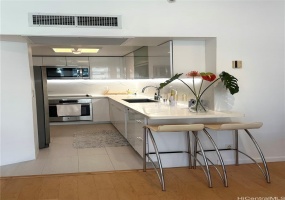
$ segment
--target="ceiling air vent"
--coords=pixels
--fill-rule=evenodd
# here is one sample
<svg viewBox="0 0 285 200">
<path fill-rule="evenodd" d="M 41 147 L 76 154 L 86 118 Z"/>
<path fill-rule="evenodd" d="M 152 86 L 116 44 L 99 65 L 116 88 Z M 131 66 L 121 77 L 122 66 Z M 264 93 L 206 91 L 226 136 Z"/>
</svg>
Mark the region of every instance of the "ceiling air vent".
<svg viewBox="0 0 285 200">
<path fill-rule="evenodd" d="M 116 17 L 105 17 L 87 16 L 78 16 L 77 18 L 78 26 L 103 26 L 118 27 L 118 18 Z"/>
<path fill-rule="evenodd" d="M 102 16 L 70 15 L 64 15 L 44 14 L 29 14 L 29 22 L 30 26 L 40 26 L 47 27 L 45 26 L 54 27 L 75 27 L 79 28 L 84 27 L 90 27 L 111 28 L 121 28 L 121 17 L 119 16 Z"/>
<path fill-rule="evenodd" d="M 58 26 L 56 25 L 65 26 L 63 25 L 71 26 L 69 25 L 74 26 L 75 24 L 75 20 L 74 16 L 65 16 L 47 15 L 32 15 L 33 23 L 33 25 L 53 26 Z"/>
</svg>

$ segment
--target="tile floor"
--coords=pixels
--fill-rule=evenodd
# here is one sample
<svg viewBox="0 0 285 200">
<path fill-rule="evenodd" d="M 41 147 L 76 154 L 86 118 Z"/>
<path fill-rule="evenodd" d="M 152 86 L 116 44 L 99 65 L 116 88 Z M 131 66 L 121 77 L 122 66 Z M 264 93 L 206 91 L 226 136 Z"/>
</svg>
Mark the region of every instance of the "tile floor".
<svg viewBox="0 0 285 200">
<path fill-rule="evenodd" d="M 99 124 L 93 125 L 51 125 L 51 140 L 50 147 L 45 149 L 41 149 L 36 160 L 29 161 L 8 165 L 2 166 L 0 176 L 16 176 L 29 175 L 52 174 L 66 173 L 87 172 L 110 171 L 119 170 L 142 169 L 142 158 L 135 152 L 131 146 L 117 147 L 91 148 L 77 149 L 72 146 L 73 140 L 73 134 L 77 131 L 87 130 L 85 131 L 105 129 L 105 130 L 116 129 L 110 124 Z"/>
</svg>

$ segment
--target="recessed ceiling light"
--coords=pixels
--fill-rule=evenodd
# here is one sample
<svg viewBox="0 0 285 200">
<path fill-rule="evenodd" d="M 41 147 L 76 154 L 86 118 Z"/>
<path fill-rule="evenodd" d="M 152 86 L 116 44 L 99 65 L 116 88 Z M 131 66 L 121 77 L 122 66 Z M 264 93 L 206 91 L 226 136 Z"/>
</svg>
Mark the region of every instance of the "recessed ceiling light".
<svg viewBox="0 0 285 200">
<path fill-rule="evenodd" d="M 97 48 L 91 48 L 93 49 L 89 48 L 91 49 L 87 48 L 79 48 L 78 51 L 81 51 L 83 53 L 96 53 L 100 50 Z"/>
<path fill-rule="evenodd" d="M 72 48 L 52 48 L 54 52 L 59 53 L 72 53 L 72 50 L 75 50 Z"/>
<path fill-rule="evenodd" d="M 75 54 L 88 53 L 97 53 L 99 50 L 99 48 L 77 48 L 79 49 L 75 48 L 52 48 L 54 52 L 59 53 L 71 53 Z"/>
<path fill-rule="evenodd" d="M 72 50 L 72 53 L 75 54 L 79 54 L 83 53 L 79 50 L 74 50 L 76 49 Z"/>
</svg>

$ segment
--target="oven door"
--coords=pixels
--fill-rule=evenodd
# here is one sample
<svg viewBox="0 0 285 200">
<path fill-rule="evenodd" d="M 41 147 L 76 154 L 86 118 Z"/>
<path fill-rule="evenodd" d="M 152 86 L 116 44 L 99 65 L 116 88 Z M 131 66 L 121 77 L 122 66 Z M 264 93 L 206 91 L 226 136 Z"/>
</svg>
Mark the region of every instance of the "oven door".
<svg viewBox="0 0 285 200">
<path fill-rule="evenodd" d="M 92 103 L 91 99 L 78 99 L 74 100 L 68 99 L 62 99 L 58 100 L 49 100 L 49 116 L 50 122 L 57 122 L 76 121 L 91 121 L 93 120 L 92 113 Z M 81 114 L 77 116 L 58 116 L 57 107 L 57 105 L 68 105 L 79 104 L 81 108 Z"/>
</svg>

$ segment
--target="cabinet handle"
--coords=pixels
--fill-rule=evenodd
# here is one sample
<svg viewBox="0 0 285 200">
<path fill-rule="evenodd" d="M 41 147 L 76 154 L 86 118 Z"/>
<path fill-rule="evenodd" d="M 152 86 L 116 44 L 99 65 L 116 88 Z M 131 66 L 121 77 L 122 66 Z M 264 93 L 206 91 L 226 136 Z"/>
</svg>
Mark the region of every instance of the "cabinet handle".
<svg viewBox="0 0 285 200">
<path fill-rule="evenodd" d="M 137 137 L 137 139 L 143 141 L 143 138 L 139 137 Z"/>
<path fill-rule="evenodd" d="M 140 124 L 144 123 L 140 120 L 136 120 L 137 123 L 142 123 Z"/>
</svg>

